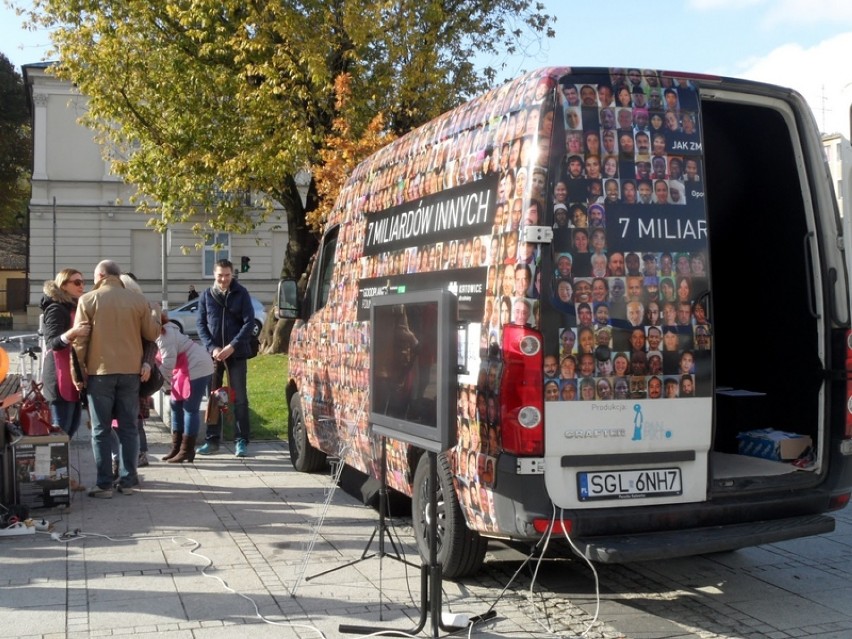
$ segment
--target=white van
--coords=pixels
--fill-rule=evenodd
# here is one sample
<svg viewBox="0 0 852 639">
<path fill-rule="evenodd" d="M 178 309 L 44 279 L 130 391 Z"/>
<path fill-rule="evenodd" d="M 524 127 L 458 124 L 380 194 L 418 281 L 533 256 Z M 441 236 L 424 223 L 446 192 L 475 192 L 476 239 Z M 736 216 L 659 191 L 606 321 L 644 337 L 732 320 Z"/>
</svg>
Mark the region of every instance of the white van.
<svg viewBox="0 0 852 639">
<path fill-rule="evenodd" d="M 469 575 L 481 566 L 489 537 L 530 543 L 549 531 L 568 535 L 590 560 L 605 562 L 647 560 L 726 550 L 832 531 L 835 521 L 826 513 L 846 506 L 852 482 L 852 402 L 849 286 L 839 218 L 817 128 L 803 98 L 789 89 L 725 78 L 640 70 L 547 68 L 520 77 L 420 127 L 368 158 L 350 176 L 328 221 L 304 297 L 296 298 L 294 281 L 281 283 L 280 316 L 298 317 L 289 348 L 290 455 L 297 470 L 317 471 L 331 454 L 364 473 L 379 477 L 380 447 L 370 421 L 371 298 L 379 295 L 448 289 L 456 295 L 458 320 L 466 326 L 461 375 L 453 371 L 456 407 L 453 442 L 439 457 L 440 559 L 445 577 Z M 387 451 L 387 483 L 412 498 L 415 530 L 426 558 L 427 456 L 413 444 L 390 441 Z"/>
</svg>

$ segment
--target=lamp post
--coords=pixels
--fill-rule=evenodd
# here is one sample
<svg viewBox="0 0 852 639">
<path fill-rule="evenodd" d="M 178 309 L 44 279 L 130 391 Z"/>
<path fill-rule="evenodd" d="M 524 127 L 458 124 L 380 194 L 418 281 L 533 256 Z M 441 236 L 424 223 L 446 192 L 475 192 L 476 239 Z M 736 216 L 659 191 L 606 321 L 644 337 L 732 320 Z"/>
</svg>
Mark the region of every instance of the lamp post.
<svg viewBox="0 0 852 639">
<path fill-rule="evenodd" d="M 168 263 L 169 241 L 169 230 L 167 226 L 161 233 L 161 265 L 162 279 L 161 292 L 162 308 L 164 311 L 168 311 Z"/>
</svg>

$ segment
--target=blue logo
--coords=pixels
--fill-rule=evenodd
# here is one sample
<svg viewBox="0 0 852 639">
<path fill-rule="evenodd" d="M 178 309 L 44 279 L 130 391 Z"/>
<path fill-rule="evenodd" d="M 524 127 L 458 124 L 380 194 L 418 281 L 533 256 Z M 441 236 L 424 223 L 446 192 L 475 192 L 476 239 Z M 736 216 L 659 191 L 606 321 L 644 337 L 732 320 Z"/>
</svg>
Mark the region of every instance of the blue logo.
<svg viewBox="0 0 852 639">
<path fill-rule="evenodd" d="M 654 440 L 669 439 L 674 435 L 671 430 L 665 429 L 661 422 L 653 421 L 649 421 L 646 426 L 641 404 L 634 404 L 633 432 L 632 441 Z"/>
<path fill-rule="evenodd" d="M 634 428 L 632 440 L 635 441 L 642 441 L 642 431 L 644 423 L 644 417 L 642 413 L 641 405 L 637 403 L 634 406 L 635 415 L 634 416 Z"/>
</svg>

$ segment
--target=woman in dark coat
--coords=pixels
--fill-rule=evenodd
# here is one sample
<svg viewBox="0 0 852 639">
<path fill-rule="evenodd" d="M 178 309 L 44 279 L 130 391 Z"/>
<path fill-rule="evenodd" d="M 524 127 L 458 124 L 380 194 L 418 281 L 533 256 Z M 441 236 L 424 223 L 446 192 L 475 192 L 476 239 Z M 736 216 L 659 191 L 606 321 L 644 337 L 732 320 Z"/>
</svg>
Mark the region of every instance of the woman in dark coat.
<svg viewBox="0 0 852 639">
<path fill-rule="evenodd" d="M 86 335 L 90 330 L 89 326 L 72 327 L 78 299 L 85 291 L 85 280 L 78 270 L 66 268 L 59 272 L 54 279 L 45 282 L 43 288 L 44 295 L 40 304 L 43 315 L 45 345 L 47 350 L 45 354 L 42 375 L 44 396 L 50 402 L 52 421 L 61 428 L 72 439 L 80 424 L 82 407 L 79 393 L 71 382 L 70 373 L 72 351 L 71 344 L 77 336 Z"/>
</svg>

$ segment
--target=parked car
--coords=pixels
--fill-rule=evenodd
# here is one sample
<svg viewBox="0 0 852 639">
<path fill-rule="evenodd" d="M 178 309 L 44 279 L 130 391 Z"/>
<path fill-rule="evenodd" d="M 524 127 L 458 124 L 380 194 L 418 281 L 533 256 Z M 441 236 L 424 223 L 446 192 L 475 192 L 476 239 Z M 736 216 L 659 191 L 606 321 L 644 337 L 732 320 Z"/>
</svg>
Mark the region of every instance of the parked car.
<svg viewBox="0 0 852 639">
<path fill-rule="evenodd" d="M 196 323 L 198 306 L 199 299 L 194 299 L 174 309 L 168 311 L 169 320 L 178 325 L 182 332 L 194 338 L 197 337 L 198 332 Z M 251 299 L 255 314 L 255 320 L 260 330 L 265 320 L 266 314 L 263 304 L 252 296 Z"/>
</svg>

